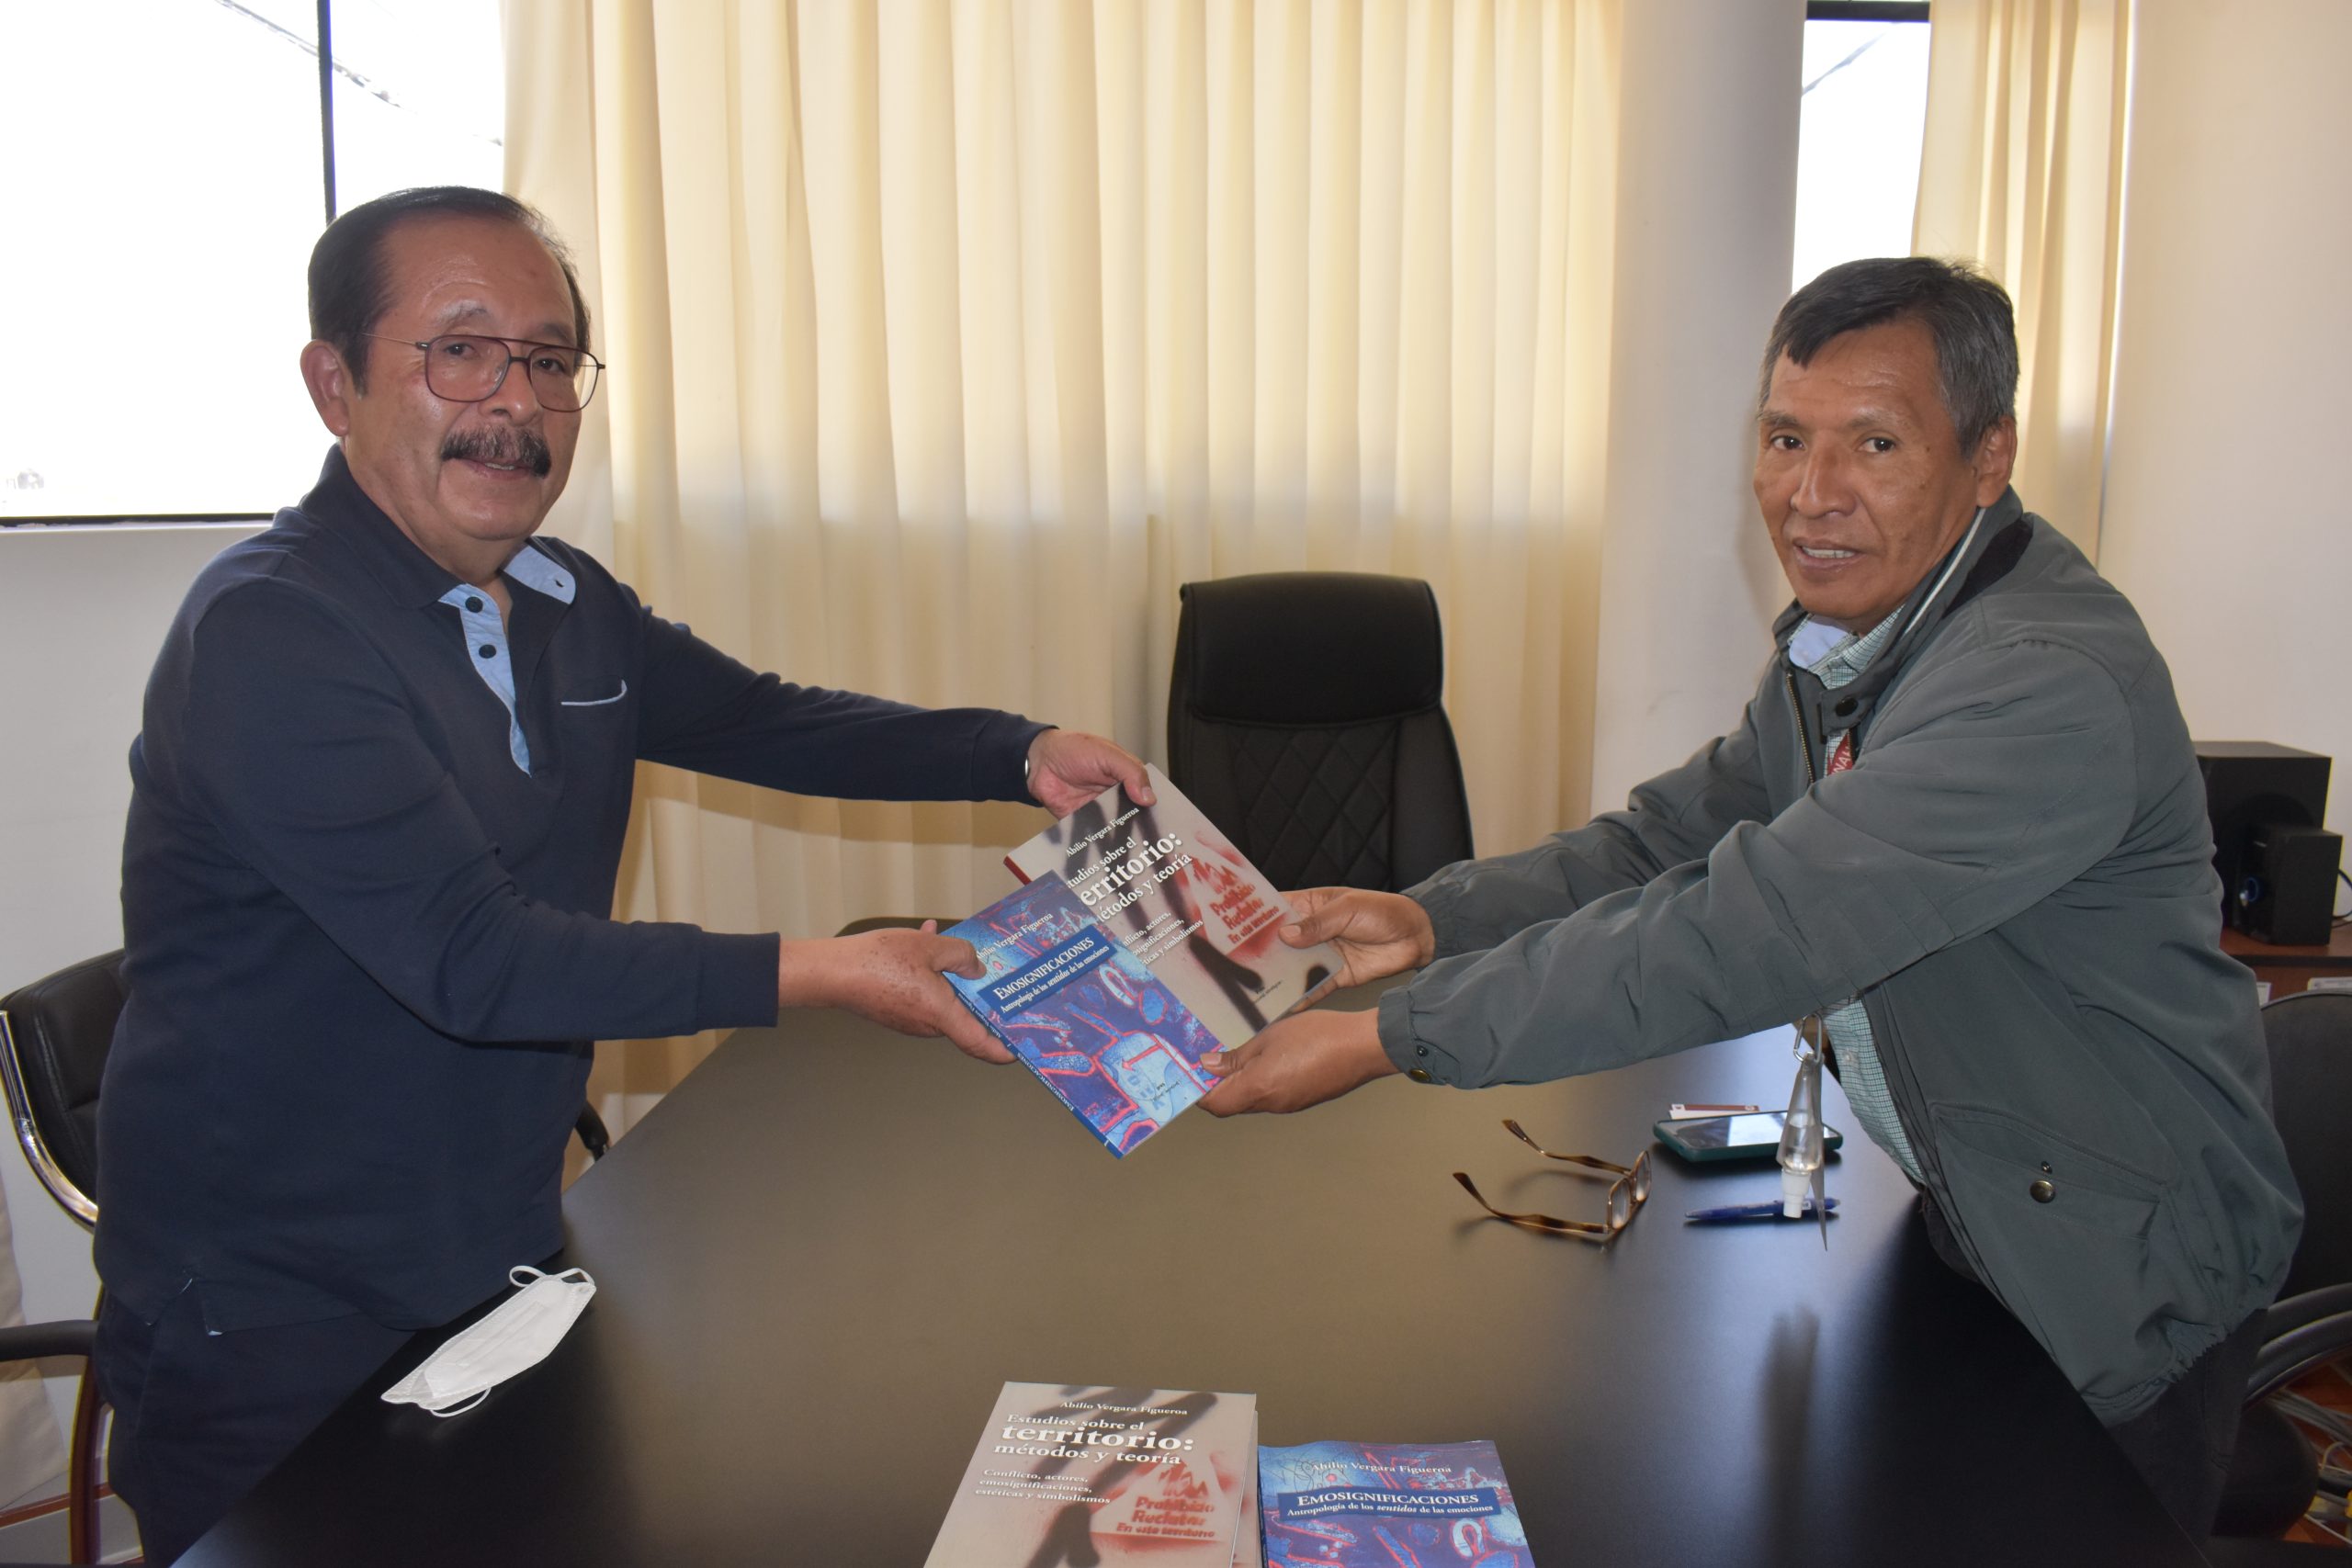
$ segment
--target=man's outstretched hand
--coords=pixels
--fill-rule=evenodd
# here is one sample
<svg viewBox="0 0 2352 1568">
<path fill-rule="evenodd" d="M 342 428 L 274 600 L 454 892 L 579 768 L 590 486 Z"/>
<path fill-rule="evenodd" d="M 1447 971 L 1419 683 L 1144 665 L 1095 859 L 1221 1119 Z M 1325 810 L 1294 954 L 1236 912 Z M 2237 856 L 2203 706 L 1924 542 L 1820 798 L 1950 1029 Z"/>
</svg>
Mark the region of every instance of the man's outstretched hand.
<svg viewBox="0 0 2352 1568">
<path fill-rule="evenodd" d="M 925 921 L 920 930 L 883 929 L 851 936 L 782 942 L 779 961 L 779 1005 L 783 1007 L 838 1007 L 906 1034 L 944 1037 L 970 1056 L 998 1065 L 1012 1061 L 1012 1054 L 966 1008 L 942 976 L 944 971 L 977 979 L 986 972 L 969 942 L 937 934 L 936 921 Z"/>
<path fill-rule="evenodd" d="M 1397 1071 L 1382 1048 L 1378 1036 L 1376 1013 L 1307 1010 L 1276 1022 L 1239 1047 L 1204 1057 L 1203 1064 L 1221 1081 L 1198 1103 L 1219 1117 L 1247 1112 L 1285 1112 L 1302 1110 L 1345 1094 L 1365 1083 Z"/>
<path fill-rule="evenodd" d="M 1297 918 L 1279 932 L 1283 942 L 1296 948 L 1329 941 L 1336 945 L 1343 960 L 1341 985 L 1356 985 L 1426 965 L 1434 957 L 1434 930 L 1423 907 L 1403 895 L 1343 887 L 1324 887 L 1295 891 L 1286 896 Z"/>
<path fill-rule="evenodd" d="M 1199 1103 L 1215 1115 L 1295 1111 L 1346 1094 L 1363 1084 L 1396 1072 L 1379 1043 L 1376 1012 L 1309 1010 L 1279 1021 L 1238 1048 L 1204 1056 L 1202 1064 L 1220 1080 Z M 1279 931 L 1283 942 L 1295 948 L 1329 941 L 1341 954 L 1340 984 L 1358 985 L 1425 965 L 1434 957 L 1434 931 L 1424 908 L 1401 895 L 1342 887 L 1297 890 L 1286 895 L 1296 918 Z"/>
<path fill-rule="evenodd" d="M 1040 732 L 1030 747 L 1028 784 L 1034 797 L 1057 818 L 1065 817 L 1114 784 L 1124 785 L 1129 796 L 1141 806 L 1155 803 L 1141 761 L 1111 740 L 1098 736 L 1056 728 Z"/>
</svg>

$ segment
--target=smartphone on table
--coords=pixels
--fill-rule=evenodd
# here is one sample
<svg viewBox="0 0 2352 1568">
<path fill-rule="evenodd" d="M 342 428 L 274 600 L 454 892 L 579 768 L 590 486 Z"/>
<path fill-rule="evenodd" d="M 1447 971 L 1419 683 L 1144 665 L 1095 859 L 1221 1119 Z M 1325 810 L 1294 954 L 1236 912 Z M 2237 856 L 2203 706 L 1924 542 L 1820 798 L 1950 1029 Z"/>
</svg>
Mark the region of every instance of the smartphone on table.
<svg viewBox="0 0 2352 1568">
<path fill-rule="evenodd" d="M 1783 1111 L 1763 1111 L 1658 1121 L 1654 1126 L 1655 1136 L 1681 1157 L 1694 1162 L 1772 1158 L 1776 1156 L 1783 1129 Z M 1825 1150 L 1837 1151 L 1842 1144 L 1842 1135 L 1835 1127 L 1823 1127 Z"/>
</svg>

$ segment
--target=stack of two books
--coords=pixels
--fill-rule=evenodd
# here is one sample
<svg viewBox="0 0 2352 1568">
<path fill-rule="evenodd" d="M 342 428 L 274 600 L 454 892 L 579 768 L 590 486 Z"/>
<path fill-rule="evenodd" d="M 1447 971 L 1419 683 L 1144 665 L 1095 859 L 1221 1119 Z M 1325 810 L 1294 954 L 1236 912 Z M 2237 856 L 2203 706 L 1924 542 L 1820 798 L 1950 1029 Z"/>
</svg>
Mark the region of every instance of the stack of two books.
<svg viewBox="0 0 2352 1568">
<path fill-rule="evenodd" d="M 1014 1382 L 1006 1383 L 926 1563 L 926 1568 L 1532 1568 L 1522 1527 L 1492 1442 L 1399 1446 L 1331 1442 L 1260 1449 L 1253 1395 Z"/>
<path fill-rule="evenodd" d="M 1491 1442 L 1402 1447 L 1329 1442 L 1260 1449 L 1254 1395 L 1152 1389 L 1007 1382 L 927 1561 L 927 1568 L 1395 1568 L 1445 1562 L 1485 1568 L 1532 1568 L 1519 1519 Z M 1026 886 L 947 933 L 971 941 L 988 972 L 978 981 L 948 976 L 966 1003 L 1116 1156 L 1131 1151 L 1214 1086 L 1201 1057 L 1238 1044 L 1332 987 L 1341 964 L 1329 945 L 1295 949 L 1279 940 L 1288 903 L 1156 768 L 1153 806 L 1141 807 L 1115 787 L 1013 852 L 1006 863 Z"/>
<path fill-rule="evenodd" d="M 1202 1056 L 1239 1043 L 1331 988 L 1341 963 L 1329 944 L 1293 949 L 1278 934 L 1292 914 L 1281 893 L 1154 767 L 1152 806 L 1139 806 L 1115 786 L 1012 852 L 1006 863 L 1026 886 L 945 933 L 971 941 L 988 972 L 978 981 L 948 976 L 961 998 L 1113 1153 L 1124 1156 L 1215 1086 Z"/>
</svg>

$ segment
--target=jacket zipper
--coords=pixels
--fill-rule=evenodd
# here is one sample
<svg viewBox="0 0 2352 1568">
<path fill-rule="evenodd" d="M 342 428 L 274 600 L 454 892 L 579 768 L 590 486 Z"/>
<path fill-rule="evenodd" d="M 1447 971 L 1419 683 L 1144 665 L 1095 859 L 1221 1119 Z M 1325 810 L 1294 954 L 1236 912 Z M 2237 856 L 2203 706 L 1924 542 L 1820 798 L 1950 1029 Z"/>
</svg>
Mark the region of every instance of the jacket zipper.
<svg viewBox="0 0 2352 1568">
<path fill-rule="evenodd" d="M 1861 998 L 1883 1069 L 1890 1069 L 1890 1083 L 1898 1075 L 1909 1097 L 1926 1116 L 1925 1099 L 1911 1071 L 1888 1009 L 1883 1004 L 1873 1010 L 1868 998 Z M 1813 744 L 1792 674 L 1784 669 L 1784 684 L 1804 758 L 1808 787 L 1820 782 L 1812 751 Z M 1903 1127 L 1930 1195 L 1950 1192 L 1938 1162 L 1928 1152 L 1932 1140 L 1914 1135 L 1912 1127 Z M 1934 1197 L 1944 1221 L 1980 1281 L 1988 1281 L 1981 1258 L 1952 1211 L 1948 1198 Z M 1890 1105 L 1899 1126 L 1904 1124 L 1900 1100 L 1890 1092 Z"/>
<path fill-rule="evenodd" d="M 1805 766 L 1808 789 L 1819 782 L 1812 750 L 1813 744 L 1794 685 L 1792 674 L 1783 669 L 1784 686 L 1796 725 Z"/>
<path fill-rule="evenodd" d="M 1931 1153 L 1933 1137 L 1920 1137 L 1908 1125 L 1904 1128 L 1920 1168 L 1922 1183 L 1941 1214 L 1946 1226 L 1980 1283 L 1995 1288 L 1983 1258 L 1950 1199 L 1950 1188 L 1938 1159 Z M 1892 1093 L 1897 1077 L 1909 1098 L 1918 1106 L 1921 1118 L 1931 1122 L 1926 1098 L 1912 1071 L 1901 1036 L 1885 998 L 1881 996 L 1877 1009 L 1864 1003 L 1876 1049 L 1889 1082 L 1891 1106 L 1900 1125 L 1903 1120 L 1901 1100 Z"/>
</svg>

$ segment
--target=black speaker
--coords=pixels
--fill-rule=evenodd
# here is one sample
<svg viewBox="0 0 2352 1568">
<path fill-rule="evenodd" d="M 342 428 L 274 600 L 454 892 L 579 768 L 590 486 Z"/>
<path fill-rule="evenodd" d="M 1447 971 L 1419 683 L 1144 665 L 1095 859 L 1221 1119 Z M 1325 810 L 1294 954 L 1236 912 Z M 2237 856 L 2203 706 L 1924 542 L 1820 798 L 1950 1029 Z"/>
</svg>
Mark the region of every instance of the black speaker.
<svg viewBox="0 0 2352 1568">
<path fill-rule="evenodd" d="M 2267 823 L 2256 826 L 2251 836 L 2241 895 L 2244 931 L 2257 941 L 2282 945 L 2324 945 L 2328 943 L 2343 841 L 2339 834 L 2319 828 Z"/>
<path fill-rule="evenodd" d="M 2268 883 L 2259 878 L 2250 886 L 2254 841 L 2258 829 L 2281 828 L 2319 829 L 2324 812 L 2331 763 L 2328 757 L 2267 742 L 2253 741 L 2199 741 L 2194 743 L 2206 792 L 2225 922 L 2264 941 L 2287 942 L 2287 938 L 2264 936 L 2248 925 L 2247 910 L 2257 902 L 2266 904 L 2265 925 L 2276 931 L 2275 900 L 2261 897 Z M 2307 843 L 2299 848 L 2284 848 L 2288 874 L 2301 886 L 2295 873 L 2320 846 Z M 2301 930 L 2298 908 L 2290 905 L 2288 928 Z M 2331 892 L 2322 901 L 2323 921 L 2334 904 Z M 2267 841 L 2283 847 L 2286 841 L 2274 833 Z"/>
</svg>

